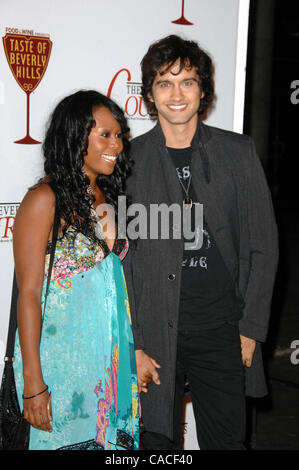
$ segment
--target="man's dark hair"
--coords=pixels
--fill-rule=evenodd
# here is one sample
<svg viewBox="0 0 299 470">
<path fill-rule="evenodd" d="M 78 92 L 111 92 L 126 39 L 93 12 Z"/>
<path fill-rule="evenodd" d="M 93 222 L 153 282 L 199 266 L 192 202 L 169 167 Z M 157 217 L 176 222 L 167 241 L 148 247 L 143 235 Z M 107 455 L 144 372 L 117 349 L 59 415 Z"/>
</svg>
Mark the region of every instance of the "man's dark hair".
<svg viewBox="0 0 299 470">
<path fill-rule="evenodd" d="M 204 92 L 204 96 L 201 100 L 199 114 L 204 113 L 212 103 L 214 96 L 213 67 L 211 59 L 206 52 L 201 49 L 196 42 L 183 39 L 175 35 L 170 35 L 152 44 L 143 58 L 141 62 L 142 78 L 142 95 L 148 111 L 151 116 L 156 116 L 157 112 L 155 104 L 149 100 L 148 94 L 152 95 L 152 88 L 154 80 L 158 71 L 162 74 L 167 72 L 179 58 L 180 62 L 180 68 L 178 74 L 182 71 L 183 68 L 188 69 L 194 67 L 199 77 L 199 83 L 200 89 Z"/>
</svg>

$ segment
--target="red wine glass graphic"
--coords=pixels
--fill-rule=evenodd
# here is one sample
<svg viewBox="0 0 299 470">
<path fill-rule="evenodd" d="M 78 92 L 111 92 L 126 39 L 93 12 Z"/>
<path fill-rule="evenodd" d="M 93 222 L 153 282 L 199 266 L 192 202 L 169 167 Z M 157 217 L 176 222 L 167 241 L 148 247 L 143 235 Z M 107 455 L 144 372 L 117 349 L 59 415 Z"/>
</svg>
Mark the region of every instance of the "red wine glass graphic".
<svg viewBox="0 0 299 470">
<path fill-rule="evenodd" d="M 39 144 L 41 143 L 30 136 L 30 94 L 36 89 L 43 77 L 48 65 L 49 59 L 51 53 L 52 43 L 49 38 L 37 36 L 27 36 L 15 34 L 6 34 L 3 38 L 3 43 L 7 60 L 11 71 L 18 84 L 26 94 L 26 133 L 25 137 L 14 142 L 18 144 Z"/>
<path fill-rule="evenodd" d="M 185 17 L 184 14 L 184 0 L 182 0 L 182 6 L 181 17 L 176 20 L 172 21 L 172 23 L 184 25 L 193 25 L 193 23 L 188 21 Z"/>
</svg>

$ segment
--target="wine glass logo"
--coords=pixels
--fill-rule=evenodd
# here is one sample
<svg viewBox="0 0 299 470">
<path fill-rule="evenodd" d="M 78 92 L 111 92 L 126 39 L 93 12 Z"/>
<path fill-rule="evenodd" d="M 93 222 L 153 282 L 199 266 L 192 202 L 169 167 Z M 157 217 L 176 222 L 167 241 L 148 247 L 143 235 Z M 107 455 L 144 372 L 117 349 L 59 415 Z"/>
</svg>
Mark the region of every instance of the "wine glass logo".
<svg viewBox="0 0 299 470">
<path fill-rule="evenodd" d="M 6 34 L 3 38 L 3 43 L 6 56 L 9 66 L 14 77 L 18 84 L 26 94 L 27 99 L 26 114 L 26 133 L 25 137 L 14 142 L 18 144 L 38 144 L 42 143 L 30 137 L 30 94 L 36 89 L 44 75 L 48 65 L 52 47 L 52 43 L 49 38 L 45 37 L 13 34 Z"/>
<path fill-rule="evenodd" d="M 182 0 L 182 6 L 181 17 L 176 20 L 172 21 L 172 23 L 184 25 L 192 25 L 195 23 L 190 22 L 185 18 L 184 13 L 184 0 Z"/>
</svg>

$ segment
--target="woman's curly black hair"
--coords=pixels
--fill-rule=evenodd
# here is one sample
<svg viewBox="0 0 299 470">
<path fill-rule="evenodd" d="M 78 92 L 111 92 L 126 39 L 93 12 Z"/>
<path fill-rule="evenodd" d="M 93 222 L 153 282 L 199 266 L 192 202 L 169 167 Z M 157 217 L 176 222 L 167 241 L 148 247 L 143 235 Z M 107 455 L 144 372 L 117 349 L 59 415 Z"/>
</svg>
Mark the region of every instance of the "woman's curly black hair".
<svg viewBox="0 0 299 470">
<path fill-rule="evenodd" d="M 111 175 L 99 175 L 96 181 L 98 186 L 104 194 L 107 203 L 112 205 L 117 216 L 117 208 L 118 196 L 124 195 L 125 182 L 130 173 L 132 164 L 129 154 L 129 142 L 127 136 L 129 130 L 125 116 L 120 107 L 109 98 L 94 90 L 81 90 L 64 98 L 55 108 L 50 119 L 43 146 L 45 178 L 39 182 L 49 181 L 56 195 L 56 206 L 57 216 L 64 221 L 63 233 L 65 233 L 68 227 L 72 226 L 76 232 L 81 232 L 93 239 L 95 238 L 94 227 L 94 221 L 91 211 L 93 200 L 87 192 L 90 182 L 83 170 L 84 157 L 87 153 L 89 133 L 96 123 L 93 116 L 93 108 L 98 107 L 107 107 L 120 125 L 122 133 L 123 149 L 117 160 L 114 171 Z"/>
<path fill-rule="evenodd" d="M 205 93 L 200 103 L 199 114 L 204 113 L 212 104 L 214 97 L 213 67 L 211 59 L 206 52 L 201 49 L 196 42 L 183 39 L 175 35 L 170 35 L 152 44 L 143 58 L 141 62 L 142 78 L 142 95 L 148 111 L 152 117 L 158 116 L 155 103 L 150 101 L 148 97 L 152 95 L 152 88 L 154 80 L 158 71 L 162 74 L 167 72 L 179 58 L 180 62 L 180 69 L 178 75 L 184 68 L 188 69 L 194 67 L 199 77 L 199 81 L 200 89 Z"/>
</svg>

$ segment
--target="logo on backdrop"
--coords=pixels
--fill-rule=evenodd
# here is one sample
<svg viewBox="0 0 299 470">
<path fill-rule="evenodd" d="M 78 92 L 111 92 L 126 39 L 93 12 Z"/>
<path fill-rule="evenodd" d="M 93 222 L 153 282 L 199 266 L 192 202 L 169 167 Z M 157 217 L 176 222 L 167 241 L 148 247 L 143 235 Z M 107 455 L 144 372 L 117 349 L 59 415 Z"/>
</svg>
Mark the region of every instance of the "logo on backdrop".
<svg viewBox="0 0 299 470">
<path fill-rule="evenodd" d="M 13 233 L 13 226 L 16 214 L 19 207 L 21 203 L 0 203 L 0 243 L 11 242 Z"/>
<path fill-rule="evenodd" d="M 13 75 L 17 83 L 26 94 L 27 99 L 26 126 L 26 133 L 25 137 L 14 142 L 18 144 L 37 144 L 42 143 L 30 137 L 30 94 L 36 89 L 43 77 L 46 71 L 51 53 L 52 45 L 48 34 L 36 33 L 32 30 L 20 30 L 16 28 L 10 28 L 6 27 L 6 34 L 3 38 L 3 44 L 8 64 Z"/>
<path fill-rule="evenodd" d="M 184 25 L 189 26 L 187 25 L 191 25 L 195 24 L 191 22 L 186 19 L 184 15 L 184 0 L 180 0 L 182 1 L 181 10 L 181 17 L 176 20 L 172 21 L 172 23 L 177 24 Z"/>
<path fill-rule="evenodd" d="M 122 107 L 125 111 L 126 117 L 130 120 L 151 120 L 146 110 L 141 93 L 141 89 L 142 85 L 141 82 L 136 82 L 132 81 L 131 73 L 128 69 L 122 68 L 115 74 L 111 81 L 108 90 L 107 95 L 110 99 L 112 92 L 113 94 L 114 86 L 118 88 L 119 84 L 124 82 L 125 75 L 127 79 L 125 83 L 125 101 L 122 105 Z M 122 85 L 122 90 L 124 89 L 124 85 Z"/>
</svg>

